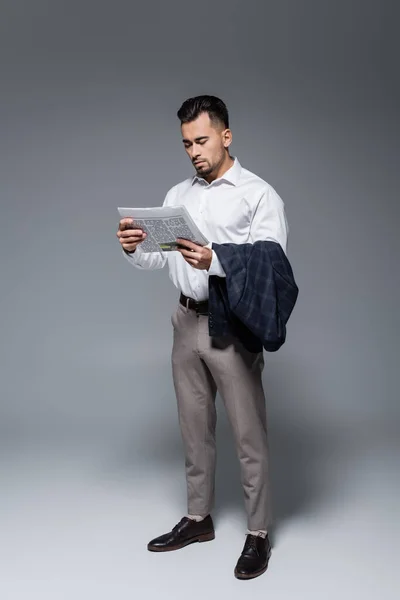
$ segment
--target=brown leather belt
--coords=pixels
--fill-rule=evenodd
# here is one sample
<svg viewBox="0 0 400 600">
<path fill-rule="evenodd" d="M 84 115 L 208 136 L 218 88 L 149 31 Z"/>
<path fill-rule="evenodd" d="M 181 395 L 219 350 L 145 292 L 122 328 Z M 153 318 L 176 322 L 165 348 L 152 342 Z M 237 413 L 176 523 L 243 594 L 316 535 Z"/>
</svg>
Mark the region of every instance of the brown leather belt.
<svg viewBox="0 0 400 600">
<path fill-rule="evenodd" d="M 181 293 L 179 301 L 182 305 L 186 307 L 196 311 L 197 314 L 201 314 L 208 315 L 208 300 L 202 301 L 195 301 L 194 299 L 187 297 Z"/>
</svg>

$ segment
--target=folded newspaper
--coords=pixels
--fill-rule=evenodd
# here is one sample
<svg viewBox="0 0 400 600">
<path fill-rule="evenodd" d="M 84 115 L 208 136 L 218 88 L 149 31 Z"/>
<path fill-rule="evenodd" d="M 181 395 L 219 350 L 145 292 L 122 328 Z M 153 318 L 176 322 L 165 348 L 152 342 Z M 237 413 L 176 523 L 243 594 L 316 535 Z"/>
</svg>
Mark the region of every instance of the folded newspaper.
<svg viewBox="0 0 400 600">
<path fill-rule="evenodd" d="M 140 250 L 145 253 L 156 252 L 164 252 L 177 250 L 178 246 L 176 238 L 184 238 L 202 246 L 208 244 L 208 241 L 194 222 L 186 208 L 182 205 L 171 207 L 133 208 L 117 207 L 121 217 L 129 217 L 133 219 L 133 226 L 143 230 L 147 235 L 144 241 L 140 243 Z"/>
</svg>

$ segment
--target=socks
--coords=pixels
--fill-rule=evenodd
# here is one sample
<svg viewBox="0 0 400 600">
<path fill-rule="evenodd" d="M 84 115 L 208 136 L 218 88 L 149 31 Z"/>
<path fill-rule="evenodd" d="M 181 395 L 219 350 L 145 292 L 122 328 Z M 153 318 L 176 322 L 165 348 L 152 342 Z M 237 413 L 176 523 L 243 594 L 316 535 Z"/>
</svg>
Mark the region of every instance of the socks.
<svg viewBox="0 0 400 600">
<path fill-rule="evenodd" d="M 264 538 L 265 539 L 267 535 L 267 531 L 265 530 L 249 530 L 248 528 L 247 533 L 256 536 L 260 536 Z M 196 515 L 186 514 L 187 518 L 194 520 L 197 522 L 199 522 L 206 518 L 199 515 Z"/>
<path fill-rule="evenodd" d="M 260 536 L 264 538 L 266 538 L 267 534 L 267 531 L 265 530 L 257 530 L 255 531 L 247 529 L 247 534 L 250 534 L 256 536 Z"/>
</svg>

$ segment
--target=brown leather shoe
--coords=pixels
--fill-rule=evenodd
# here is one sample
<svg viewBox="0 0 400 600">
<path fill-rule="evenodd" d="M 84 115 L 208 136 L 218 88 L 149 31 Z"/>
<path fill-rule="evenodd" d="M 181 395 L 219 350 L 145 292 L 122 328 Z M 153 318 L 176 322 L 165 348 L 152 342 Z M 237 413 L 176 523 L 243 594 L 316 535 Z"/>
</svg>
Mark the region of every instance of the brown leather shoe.
<svg viewBox="0 0 400 600">
<path fill-rule="evenodd" d="M 196 542 L 212 541 L 215 537 L 215 533 L 212 519 L 209 515 L 199 522 L 184 516 L 179 523 L 173 527 L 171 531 L 154 539 L 149 542 L 147 547 L 149 551 L 158 552 L 170 551 L 179 549 L 189 544 Z"/>
<path fill-rule="evenodd" d="M 241 579 L 249 579 L 257 577 L 266 571 L 271 553 L 271 547 L 267 534 L 266 538 L 259 536 L 248 534 L 241 554 L 236 565 L 234 573 L 236 578 Z"/>
</svg>

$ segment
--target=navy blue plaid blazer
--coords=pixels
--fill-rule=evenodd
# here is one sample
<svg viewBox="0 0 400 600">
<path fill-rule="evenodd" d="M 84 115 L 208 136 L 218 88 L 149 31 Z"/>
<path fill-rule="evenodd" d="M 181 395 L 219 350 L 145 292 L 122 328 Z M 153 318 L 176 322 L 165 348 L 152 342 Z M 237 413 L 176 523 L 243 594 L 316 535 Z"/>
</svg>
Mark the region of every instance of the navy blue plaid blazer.
<svg viewBox="0 0 400 600">
<path fill-rule="evenodd" d="M 252 352 L 259 352 L 263 349 L 273 352 L 279 349 L 286 340 L 286 324 L 292 312 L 298 296 L 298 290 L 291 266 L 281 246 L 277 242 L 258 240 L 253 243 L 240 244 L 228 243 L 220 244 L 212 243 L 212 248 L 216 253 L 227 277 L 209 276 L 209 336 L 220 336 L 233 335 L 241 341 L 245 348 Z"/>
</svg>

